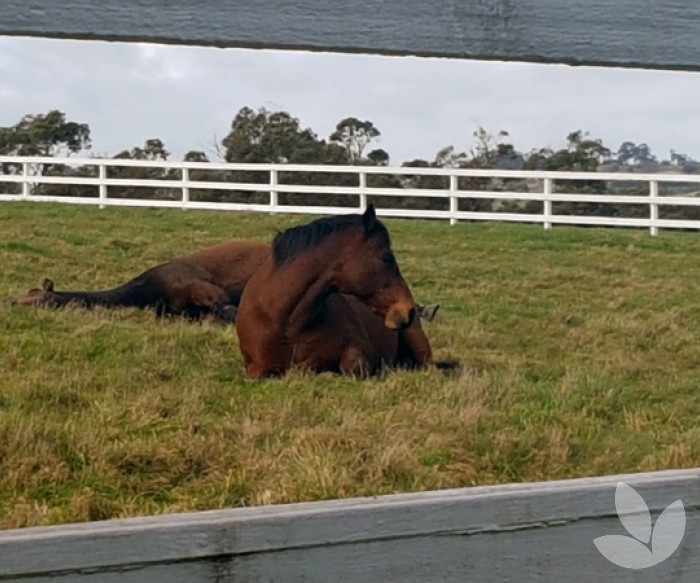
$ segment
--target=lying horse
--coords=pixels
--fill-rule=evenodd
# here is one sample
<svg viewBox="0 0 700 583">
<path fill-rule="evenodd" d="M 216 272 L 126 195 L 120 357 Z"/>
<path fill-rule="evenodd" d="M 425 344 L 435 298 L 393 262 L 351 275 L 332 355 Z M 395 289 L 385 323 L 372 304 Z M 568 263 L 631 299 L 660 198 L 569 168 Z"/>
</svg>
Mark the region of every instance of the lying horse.
<svg viewBox="0 0 700 583">
<path fill-rule="evenodd" d="M 7 300 L 10 305 L 27 305 L 57 307 L 73 304 L 86 306 L 154 308 L 158 317 L 179 315 L 196 320 L 206 317 L 225 322 L 233 322 L 244 287 L 253 274 L 270 255 L 270 245 L 245 241 L 229 241 L 206 248 L 195 253 L 152 267 L 126 283 L 113 289 L 98 291 L 55 291 L 53 281 L 45 279 L 41 288 L 33 288 L 23 298 Z M 433 320 L 439 305 L 420 307 L 420 315 L 429 321 Z"/>
<path fill-rule="evenodd" d="M 375 373 L 383 364 L 424 366 L 432 363 L 431 347 L 421 328 L 412 294 L 401 274 L 392 250 L 387 229 L 376 217 L 374 208 L 371 204 L 364 214 L 323 218 L 278 234 L 273 243 L 271 255 L 253 275 L 244 290 L 238 310 L 236 328 L 247 376 L 254 378 L 280 375 L 293 366 L 315 371 L 332 371 L 354 376 L 365 376 Z"/>
<path fill-rule="evenodd" d="M 43 305 L 60 308 L 70 303 L 88 307 L 92 306 L 154 308 L 158 317 L 181 315 L 191 319 L 199 319 L 207 315 L 225 321 L 232 321 L 243 290 L 252 275 L 268 257 L 271 251 L 267 244 L 243 241 L 230 241 L 206 248 L 195 253 L 152 267 L 126 283 L 113 289 L 98 291 L 56 291 L 52 280 L 45 279 L 41 289 L 31 289 L 25 297 L 8 302 L 17 305 Z"/>
</svg>

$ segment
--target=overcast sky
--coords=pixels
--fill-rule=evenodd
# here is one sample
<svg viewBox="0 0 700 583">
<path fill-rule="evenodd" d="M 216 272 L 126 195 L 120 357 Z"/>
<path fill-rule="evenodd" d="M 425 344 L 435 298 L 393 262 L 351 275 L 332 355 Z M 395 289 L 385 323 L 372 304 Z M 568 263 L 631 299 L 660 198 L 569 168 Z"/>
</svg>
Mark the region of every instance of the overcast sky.
<svg viewBox="0 0 700 583">
<path fill-rule="evenodd" d="M 622 141 L 646 142 L 658 158 L 668 158 L 670 148 L 700 160 L 700 73 L 669 72 L 359 55 L 182 47 L 156 45 L 0 37 L 0 126 L 14 126 L 22 116 L 60 109 L 73 121 L 90 124 L 94 155 L 111 155 L 144 143 L 148 138 L 160 138 L 176 160 L 192 149 L 211 151 L 211 144 L 227 135 L 232 118 L 242 106 L 288 111 L 322 138 L 327 138 L 338 121 L 349 116 L 372 121 L 382 134 L 376 145 L 389 152 L 393 165 L 414 158 L 432 159 L 439 149 L 450 144 L 467 151 L 475 144 L 471 133 L 480 125 L 491 133 L 507 130 L 516 149 L 524 152 L 536 147 L 564 147 L 566 134 L 581 128 L 615 151 Z"/>
</svg>

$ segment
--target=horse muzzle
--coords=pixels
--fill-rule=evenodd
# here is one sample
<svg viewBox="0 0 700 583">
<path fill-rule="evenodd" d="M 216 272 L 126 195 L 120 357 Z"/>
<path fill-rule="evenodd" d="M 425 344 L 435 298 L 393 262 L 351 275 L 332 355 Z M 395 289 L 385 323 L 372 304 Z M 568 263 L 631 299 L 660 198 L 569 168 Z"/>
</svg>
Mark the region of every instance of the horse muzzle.
<svg viewBox="0 0 700 583">
<path fill-rule="evenodd" d="M 410 326 L 416 317 L 417 312 L 415 306 L 411 306 L 407 309 L 392 309 L 386 314 L 385 321 L 385 326 L 390 329 L 395 330 L 402 330 Z"/>
</svg>

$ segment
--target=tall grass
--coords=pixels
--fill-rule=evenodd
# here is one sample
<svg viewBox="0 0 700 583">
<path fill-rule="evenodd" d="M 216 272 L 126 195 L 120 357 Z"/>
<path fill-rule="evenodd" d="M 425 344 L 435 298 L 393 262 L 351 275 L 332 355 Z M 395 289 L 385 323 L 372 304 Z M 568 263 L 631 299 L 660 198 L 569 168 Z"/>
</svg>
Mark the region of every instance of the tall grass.
<svg viewBox="0 0 700 583">
<path fill-rule="evenodd" d="M 700 350 L 700 236 L 690 232 L 663 232 L 653 239 L 644 231 L 558 227 L 548 233 L 537 226 L 392 220 L 388 224 L 399 263 L 418 300 L 443 304 L 436 322 L 425 325 L 438 359 L 457 359 L 462 365 L 453 373 L 394 371 L 368 381 L 293 373 L 281 380 L 246 382 L 233 330 L 224 326 L 156 320 L 151 312 L 0 307 L 0 528 L 160 513 L 520 481 L 539 480 L 700 465 Z M 98 209 L 69 206 L 7 203 L 0 206 L 0 298 L 23 293 L 49 275 L 60 289 L 94 289 L 118 284 L 154 264 L 231 237 L 269 241 L 275 232 L 309 218 L 174 210 Z"/>
</svg>

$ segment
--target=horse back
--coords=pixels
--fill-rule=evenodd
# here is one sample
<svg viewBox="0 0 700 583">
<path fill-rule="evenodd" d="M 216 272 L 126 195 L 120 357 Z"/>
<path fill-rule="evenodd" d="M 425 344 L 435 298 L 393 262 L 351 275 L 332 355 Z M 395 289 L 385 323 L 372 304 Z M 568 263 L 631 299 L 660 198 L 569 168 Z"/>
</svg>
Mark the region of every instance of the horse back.
<svg viewBox="0 0 700 583">
<path fill-rule="evenodd" d="M 268 244 L 245 241 L 229 241 L 203 249 L 192 254 L 175 260 L 170 263 L 184 265 L 201 272 L 213 283 L 227 290 L 231 289 L 242 290 L 255 272 L 270 255 L 270 248 Z"/>
</svg>

